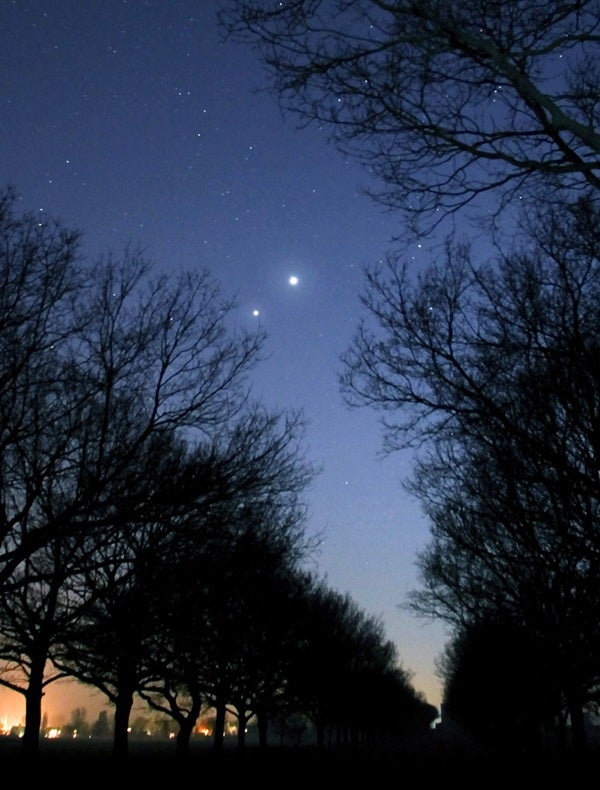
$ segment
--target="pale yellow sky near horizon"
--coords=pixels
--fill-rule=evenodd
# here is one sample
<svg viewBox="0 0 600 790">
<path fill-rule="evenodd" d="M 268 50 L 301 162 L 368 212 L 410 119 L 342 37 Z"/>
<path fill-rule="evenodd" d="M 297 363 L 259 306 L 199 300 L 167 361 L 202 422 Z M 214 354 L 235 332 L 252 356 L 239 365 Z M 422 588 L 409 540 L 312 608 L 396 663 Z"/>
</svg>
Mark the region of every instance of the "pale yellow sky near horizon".
<svg viewBox="0 0 600 790">
<path fill-rule="evenodd" d="M 78 708 L 85 708 L 87 721 L 91 724 L 95 722 L 103 709 L 107 711 L 112 718 L 112 707 L 105 697 L 98 691 L 72 680 L 66 679 L 49 684 L 46 688 L 42 706 L 42 715 L 47 714 L 49 727 L 61 727 L 70 722 L 74 710 Z M 23 695 L 5 688 L 0 688 L 0 729 L 8 729 L 13 726 L 19 726 L 24 724 L 25 714 L 25 700 Z M 133 709 L 138 710 L 137 706 Z"/>
</svg>

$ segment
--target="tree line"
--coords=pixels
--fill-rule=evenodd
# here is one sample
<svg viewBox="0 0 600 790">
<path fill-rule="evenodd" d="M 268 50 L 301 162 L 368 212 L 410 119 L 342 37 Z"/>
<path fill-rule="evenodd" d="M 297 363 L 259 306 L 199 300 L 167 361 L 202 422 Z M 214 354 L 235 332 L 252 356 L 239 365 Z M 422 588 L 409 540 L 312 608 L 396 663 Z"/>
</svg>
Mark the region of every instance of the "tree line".
<svg viewBox="0 0 600 790">
<path fill-rule="evenodd" d="M 600 526 L 600 249 L 598 192 L 600 172 L 599 5 L 597 0 L 466 0 L 460 3 L 437 0 L 293 0 L 281 4 L 258 0 L 220 0 L 220 18 L 224 33 L 255 48 L 267 70 L 269 85 L 286 112 L 326 130 L 334 147 L 362 162 L 377 182 L 370 195 L 402 220 L 396 246 L 382 263 L 366 266 L 361 318 L 348 350 L 342 354 L 341 390 L 349 407 L 372 408 L 381 415 L 384 454 L 412 448 L 416 459 L 406 487 L 421 503 L 430 525 L 430 539 L 416 559 L 420 583 L 404 604 L 417 615 L 443 620 L 451 629 L 451 638 L 438 664 L 444 684 L 444 711 L 483 740 L 529 749 L 540 748 L 549 732 L 554 744 L 586 748 L 584 714 L 600 706 L 599 572 Z M 442 239 L 425 263 L 412 263 L 405 246 L 435 230 Z"/>
<path fill-rule="evenodd" d="M 24 752 L 34 755 L 39 751 L 43 689 L 60 678 L 71 677 L 101 691 L 114 708 L 114 755 L 127 756 L 130 713 L 136 696 L 177 723 L 177 752 L 184 755 L 199 715 L 208 706 L 216 709 L 215 748 L 221 748 L 226 710 L 233 711 L 239 721 L 240 746 L 248 719 L 255 716 L 265 746 L 269 720 L 301 712 L 313 721 L 323 746 L 330 727 L 362 735 L 427 726 L 437 713 L 416 694 L 379 622 L 304 568 L 318 541 L 307 534 L 305 492 L 319 470 L 304 457 L 302 413 L 269 411 L 253 398 L 248 374 L 260 360 L 264 332 L 240 330 L 233 321 L 234 305 L 206 269 L 169 275 L 156 271 L 138 251 L 127 248 L 119 258 L 110 253 L 90 263 L 82 253 L 82 235 L 55 221 L 17 212 L 18 198 L 10 185 L 0 198 L 0 685 L 23 695 L 25 702 Z M 383 701 L 390 692 L 399 702 L 392 720 Z"/>
</svg>

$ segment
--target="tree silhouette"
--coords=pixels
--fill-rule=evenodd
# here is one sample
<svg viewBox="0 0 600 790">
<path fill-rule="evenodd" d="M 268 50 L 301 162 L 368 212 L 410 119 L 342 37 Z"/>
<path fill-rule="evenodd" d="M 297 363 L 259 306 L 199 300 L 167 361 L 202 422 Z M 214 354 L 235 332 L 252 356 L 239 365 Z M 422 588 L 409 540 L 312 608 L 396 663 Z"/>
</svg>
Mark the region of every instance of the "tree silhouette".
<svg viewBox="0 0 600 790">
<path fill-rule="evenodd" d="M 136 694 L 178 722 L 178 755 L 186 755 L 191 732 L 214 684 L 214 646 L 226 645 L 227 678 L 250 683 L 236 657 L 256 649 L 244 630 L 248 623 L 262 616 L 250 603 L 255 588 L 284 561 L 297 561 L 311 546 L 304 533 L 304 508 L 299 497 L 314 472 L 300 454 L 302 422 L 285 414 L 276 416 L 253 407 L 208 447 L 199 446 L 186 455 L 173 454 L 177 463 L 155 492 L 153 511 L 162 520 L 135 522 L 116 512 L 112 541 L 91 556 L 84 586 L 93 592 L 78 621 L 51 653 L 54 665 L 102 691 L 115 706 L 114 752 L 117 757 L 127 755 L 129 715 Z M 218 614 L 224 610 L 233 616 L 234 633 L 224 633 Z M 178 498 L 189 484 L 196 495 Z"/>
<path fill-rule="evenodd" d="M 502 613 L 497 613 L 493 618 L 480 620 L 467 625 L 456 633 L 449 644 L 439 665 L 444 682 L 444 720 L 458 724 L 483 745 L 497 749 L 502 748 L 525 752 L 541 749 L 543 738 L 561 715 L 561 708 L 554 675 L 550 668 L 546 646 L 530 631 L 502 618 Z"/>
<path fill-rule="evenodd" d="M 232 330 L 229 319 L 234 304 L 221 296 L 219 285 L 207 271 L 156 276 L 140 254 L 127 249 L 119 261 L 110 256 L 85 266 L 78 254 L 79 235 L 55 223 L 15 213 L 16 195 L 8 188 L 0 200 L 0 272 L 3 306 L 0 334 L 2 392 L 0 398 L 0 588 L 12 597 L 10 629 L 7 621 L 4 657 L 29 672 L 27 693 L 28 721 L 22 747 L 34 753 L 38 746 L 43 678 L 49 651 L 66 623 L 59 621 L 91 592 L 81 585 L 96 549 L 112 541 L 115 527 L 156 521 L 197 497 L 206 481 L 172 474 L 186 445 L 218 436 L 248 404 L 246 375 L 258 360 L 264 334 Z M 182 487 L 166 494 L 166 479 L 181 481 Z"/>
<path fill-rule="evenodd" d="M 317 578 L 307 577 L 296 613 L 295 637 L 297 645 L 290 668 L 286 693 L 297 709 L 307 716 L 315 728 L 319 750 L 326 750 L 329 737 L 339 748 L 372 745 L 392 734 L 395 739 L 409 730 L 422 732 L 424 720 L 428 729 L 437 712 L 417 696 L 411 685 L 409 675 L 399 667 L 396 647 L 386 638 L 382 623 L 362 610 L 350 596 L 339 593 Z"/>
<path fill-rule="evenodd" d="M 466 249 L 450 248 L 446 257 L 413 280 L 402 263 L 389 261 L 387 268 L 371 274 L 364 301 L 374 323 L 364 322 L 348 355 L 342 382 L 349 402 L 382 409 L 387 451 L 413 445 L 421 447 L 409 488 L 419 497 L 432 524 L 432 539 L 419 558 L 422 588 L 411 597 L 412 609 L 424 615 L 440 617 L 457 626 L 499 612 L 543 635 L 572 718 L 575 741 L 583 742 L 581 706 L 594 699 L 597 687 L 598 611 L 597 539 L 600 379 L 598 361 L 600 342 L 600 279 L 597 207 L 592 199 L 583 199 L 559 211 L 532 215 L 529 244 L 520 243 L 486 264 L 474 264 Z"/>
<path fill-rule="evenodd" d="M 460 3 L 406 0 L 390 3 L 379 0 L 297 0 L 276 4 L 260 0 L 220 0 L 220 21 L 227 32 L 257 49 L 284 108 L 328 131 L 337 147 L 365 164 L 383 186 L 371 194 L 423 230 L 479 197 L 491 196 L 482 208 L 496 210 L 531 189 L 549 196 L 549 191 L 599 185 L 598 82 L 597 4 L 592 0 L 537 2 L 470 0 Z"/>
</svg>

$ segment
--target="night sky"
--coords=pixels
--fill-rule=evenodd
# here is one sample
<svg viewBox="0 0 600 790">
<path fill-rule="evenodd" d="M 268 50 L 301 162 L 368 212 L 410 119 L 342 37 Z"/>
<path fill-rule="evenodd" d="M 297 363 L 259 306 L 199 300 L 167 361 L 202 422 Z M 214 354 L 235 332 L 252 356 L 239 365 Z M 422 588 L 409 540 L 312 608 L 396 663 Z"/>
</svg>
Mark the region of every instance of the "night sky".
<svg viewBox="0 0 600 790">
<path fill-rule="evenodd" d="M 302 409 L 308 421 L 307 457 L 324 468 L 306 497 L 310 510 L 309 533 L 323 533 L 323 541 L 313 567 L 336 590 L 349 593 L 365 612 L 383 618 L 387 635 L 397 646 L 402 665 L 413 673 L 413 685 L 439 708 L 440 684 L 434 673 L 434 659 L 446 641 L 441 625 L 425 623 L 399 608 L 416 582 L 415 555 L 428 539 L 428 526 L 416 503 L 403 492 L 399 481 L 410 472 L 410 456 L 378 458 L 382 436 L 374 412 L 347 409 L 338 388 L 339 357 L 349 344 L 359 316 L 364 265 L 376 262 L 395 246 L 392 238 L 401 232 L 399 218 L 385 212 L 362 193 L 370 174 L 327 144 L 325 129 L 298 129 L 296 119 L 282 115 L 274 98 L 263 90 L 270 85 L 256 54 L 241 45 L 223 43 L 215 19 L 215 4 L 208 0 L 0 0 L 0 182 L 16 187 L 23 211 L 42 212 L 82 231 L 84 254 L 92 258 L 109 250 L 118 255 L 128 243 L 142 248 L 159 269 L 208 268 L 221 283 L 225 294 L 237 297 L 239 324 L 261 321 L 267 332 L 266 359 L 253 375 L 254 392 L 265 404 L 286 409 Z M 65 721 L 75 706 L 86 705 L 91 721 L 106 702 L 96 694 L 93 702 L 68 695 L 64 686 L 48 688 L 44 708 Z M 0 721 L 14 710 L 14 697 L 0 690 Z M 407 254 L 425 262 L 430 250 L 415 245 Z"/>
</svg>

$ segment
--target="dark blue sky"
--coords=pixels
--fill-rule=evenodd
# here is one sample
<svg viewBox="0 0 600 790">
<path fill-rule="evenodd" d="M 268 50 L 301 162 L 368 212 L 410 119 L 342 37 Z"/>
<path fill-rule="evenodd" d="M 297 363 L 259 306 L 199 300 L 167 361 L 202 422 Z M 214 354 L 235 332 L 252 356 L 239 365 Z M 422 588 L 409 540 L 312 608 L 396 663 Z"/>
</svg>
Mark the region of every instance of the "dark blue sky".
<svg viewBox="0 0 600 790">
<path fill-rule="evenodd" d="M 437 706 L 441 695 L 432 662 L 444 643 L 442 627 L 421 622 L 398 607 L 415 583 L 415 557 L 429 535 L 417 505 L 401 490 L 400 479 L 409 472 L 409 456 L 376 460 L 382 439 L 375 414 L 347 409 L 338 390 L 339 356 L 350 342 L 358 318 L 363 265 L 378 261 L 392 246 L 391 237 L 400 231 L 399 221 L 362 195 L 369 174 L 327 144 L 324 129 L 298 129 L 294 118 L 282 116 L 273 98 L 261 90 L 269 85 L 256 54 L 239 45 L 221 43 L 215 20 L 215 3 L 205 0 L 2 0 L 0 7 L 0 182 L 15 185 L 24 210 L 41 211 L 83 231 L 85 253 L 93 257 L 110 249 L 116 254 L 131 241 L 162 269 L 209 267 L 228 295 L 237 296 L 239 323 L 262 321 L 268 333 L 267 358 L 254 375 L 256 392 L 266 404 L 303 410 L 309 422 L 307 455 L 324 469 L 308 496 L 311 532 L 325 532 L 316 567 L 334 589 L 349 593 L 367 613 L 383 617 L 388 637 L 396 643 L 403 666 L 413 672 L 413 683 Z M 48 691 L 48 699 L 68 716 L 73 706 L 63 693 Z M 407 253 L 425 261 L 429 253 L 426 244 Z M 0 691 L 0 720 L 8 702 Z"/>
</svg>

